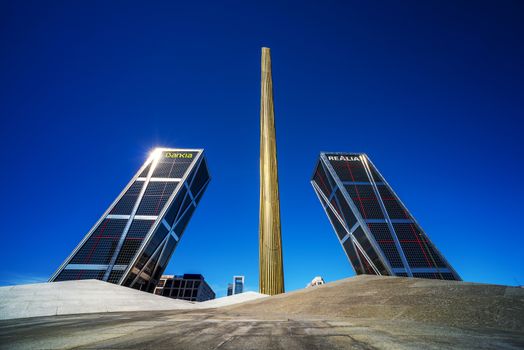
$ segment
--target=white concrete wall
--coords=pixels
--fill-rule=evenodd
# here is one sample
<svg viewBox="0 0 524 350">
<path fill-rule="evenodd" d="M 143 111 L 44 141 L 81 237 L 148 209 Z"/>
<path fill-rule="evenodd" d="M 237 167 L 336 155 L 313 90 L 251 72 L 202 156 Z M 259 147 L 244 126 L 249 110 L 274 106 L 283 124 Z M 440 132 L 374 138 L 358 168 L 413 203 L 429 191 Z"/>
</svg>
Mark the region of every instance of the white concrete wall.
<svg viewBox="0 0 524 350">
<path fill-rule="evenodd" d="M 254 292 L 245 292 L 233 295 L 201 302 L 199 304 L 199 308 L 217 308 L 236 304 L 249 301 L 254 300 L 261 298 L 268 297 L 268 295 L 258 293 Z"/>
</svg>

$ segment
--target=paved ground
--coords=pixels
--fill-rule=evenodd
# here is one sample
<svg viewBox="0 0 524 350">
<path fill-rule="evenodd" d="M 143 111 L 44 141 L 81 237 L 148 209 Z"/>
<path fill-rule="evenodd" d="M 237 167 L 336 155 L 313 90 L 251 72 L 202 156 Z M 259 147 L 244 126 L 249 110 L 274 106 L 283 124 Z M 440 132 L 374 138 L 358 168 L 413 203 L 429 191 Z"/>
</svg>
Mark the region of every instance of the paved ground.
<svg viewBox="0 0 524 350">
<path fill-rule="evenodd" d="M 107 313 L 45 317 L 0 321 L 0 347 L 8 349 L 46 349 L 50 348 L 113 349 L 145 348 L 158 349 L 354 349 L 396 348 L 417 349 L 524 349 L 524 289 L 489 285 L 412 279 L 363 276 L 344 280 L 313 288 L 218 309 Z"/>
</svg>

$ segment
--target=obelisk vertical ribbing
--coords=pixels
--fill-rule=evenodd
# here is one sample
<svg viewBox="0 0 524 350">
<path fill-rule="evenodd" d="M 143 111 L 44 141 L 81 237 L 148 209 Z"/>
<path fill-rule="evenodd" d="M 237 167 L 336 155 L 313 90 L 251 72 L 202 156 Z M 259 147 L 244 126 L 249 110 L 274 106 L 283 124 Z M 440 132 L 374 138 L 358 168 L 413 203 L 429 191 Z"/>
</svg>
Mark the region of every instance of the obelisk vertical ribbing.
<svg viewBox="0 0 524 350">
<path fill-rule="evenodd" d="M 272 295 L 283 293 L 284 289 L 281 231 L 277 164 L 273 96 L 270 49 L 263 47 L 262 51 L 261 64 L 261 108 L 260 112 L 261 124 L 260 163 L 260 213 L 259 236 L 259 288 L 261 293 Z"/>
</svg>

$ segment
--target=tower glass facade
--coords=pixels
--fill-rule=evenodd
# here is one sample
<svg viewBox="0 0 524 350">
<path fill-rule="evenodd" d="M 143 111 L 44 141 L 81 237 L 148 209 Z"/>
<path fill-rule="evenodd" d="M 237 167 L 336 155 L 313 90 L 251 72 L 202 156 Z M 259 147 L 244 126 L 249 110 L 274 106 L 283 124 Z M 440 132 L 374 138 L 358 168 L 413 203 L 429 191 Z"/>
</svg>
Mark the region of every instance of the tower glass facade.
<svg viewBox="0 0 524 350">
<path fill-rule="evenodd" d="M 59 281 L 85 279 L 97 279 L 142 290 L 153 291 L 169 261 L 198 203 L 210 180 L 207 164 L 202 149 L 178 149 L 156 148 L 121 193 L 54 274 L 49 281 Z"/>
<path fill-rule="evenodd" d="M 370 274 L 452 280 L 460 280 L 459 276 L 434 245 L 370 160 L 365 154 L 349 153 L 322 153 L 316 166 L 311 183 L 356 274 Z"/>
</svg>

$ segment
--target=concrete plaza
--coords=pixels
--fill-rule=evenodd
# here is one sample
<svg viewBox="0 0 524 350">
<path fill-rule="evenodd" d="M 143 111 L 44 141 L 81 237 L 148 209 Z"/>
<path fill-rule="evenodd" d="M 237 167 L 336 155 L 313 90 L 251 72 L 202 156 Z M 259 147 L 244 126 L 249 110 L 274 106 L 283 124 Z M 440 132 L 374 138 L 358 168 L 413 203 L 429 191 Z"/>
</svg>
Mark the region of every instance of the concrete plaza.
<svg viewBox="0 0 524 350">
<path fill-rule="evenodd" d="M 320 286 L 222 307 L 148 311 L 101 313 L 25 318 L 0 321 L 0 347 L 8 349 L 63 349 L 74 348 L 87 349 L 128 348 L 175 349 L 360 349 L 390 348 L 421 349 L 520 349 L 524 347 L 524 288 L 449 281 L 369 276 L 359 276 Z"/>
</svg>

